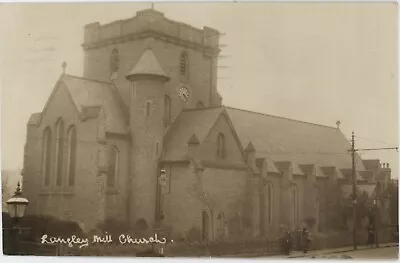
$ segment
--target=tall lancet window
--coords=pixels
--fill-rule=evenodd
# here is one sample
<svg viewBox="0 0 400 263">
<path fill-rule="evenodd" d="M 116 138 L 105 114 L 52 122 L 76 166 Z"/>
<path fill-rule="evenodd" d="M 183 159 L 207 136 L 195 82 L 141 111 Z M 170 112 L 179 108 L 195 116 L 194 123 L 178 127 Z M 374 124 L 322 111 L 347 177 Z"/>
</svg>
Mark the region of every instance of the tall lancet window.
<svg viewBox="0 0 400 263">
<path fill-rule="evenodd" d="M 188 79 L 189 62 L 188 58 L 188 54 L 186 52 L 182 52 L 180 58 L 180 76 L 184 79 Z"/>
<path fill-rule="evenodd" d="M 67 167 L 68 185 L 70 186 L 74 186 L 75 182 L 76 166 L 76 157 L 77 141 L 77 137 L 76 130 L 74 126 L 71 126 L 68 130 L 68 150 Z"/>
<path fill-rule="evenodd" d="M 319 223 L 320 215 L 320 194 L 319 189 L 316 189 L 316 219 L 317 229 L 319 232 L 319 227 L 320 227 Z"/>
<path fill-rule="evenodd" d="M 111 55 L 110 64 L 110 69 L 111 73 L 113 73 L 118 72 L 120 61 L 118 50 L 115 47 L 112 51 Z"/>
<path fill-rule="evenodd" d="M 164 126 L 168 126 L 171 122 L 171 100 L 169 96 L 167 95 L 165 95 L 164 98 Z"/>
<path fill-rule="evenodd" d="M 59 119 L 56 125 L 56 130 L 57 134 L 56 141 L 56 153 L 55 155 L 57 159 L 56 160 L 56 184 L 57 186 L 61 186 L 62 182 L 63 172 L 63 166 L 64 146 L 64 123 L 62 119 Z"/>
<path fill-rule="evenodd" d="M 43 141 L 42 164 L 42 168 L 44 179 L 44 184 L 45 186 L 49 186 L 50 182 L 51 166 L 51 161 L 52 139 L 52 135 L 51 131 L 49 127 L 48 127 L 44 130 L 43 137 Z"/>
<path fill-rule="evenodd" d="M 118 175 L 119 157 L 119 153 L 118 149 L 114 146 L 113 146 L 110 151 L 108 168 L 107 185 L 107 187 L 112 188 L 116 186 L 116 180 Z"/>
<path fill-rule="evenodd" d="M 224 134 L 220 133 L 217 138 L 217 157 L 220 159 L 224 159 L 226 155 L 226 151 L 225 138 Z"/>
<path fill-rule="evenodd" d="M 273 208 L 274 198 L 273 187 L 272 183 L 269 182 L 267 185 L 267 196 L 268 214 L 268 224 L 272 224 L 273 220 Z"/>
</svg>

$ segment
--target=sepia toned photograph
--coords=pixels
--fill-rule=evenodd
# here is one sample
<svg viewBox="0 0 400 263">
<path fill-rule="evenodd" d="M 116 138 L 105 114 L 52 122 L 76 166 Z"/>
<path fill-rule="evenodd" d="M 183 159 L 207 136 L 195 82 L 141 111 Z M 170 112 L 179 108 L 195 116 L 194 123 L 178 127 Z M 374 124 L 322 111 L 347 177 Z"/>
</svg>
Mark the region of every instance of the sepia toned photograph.
<svg viewBox="0 0 400 263">
<path fill-rule="evenodd" d="M 196 258 L 329 259 L 398 259 L 399 246 L 398 205 L 399 144 L 398 73 L 398 2 L 256 2 L 111 3 L 0 3 L 0 33 L 4 38 L 0 42 L 2 238 L 3 256 L 175 257 Z"/>
</svg>

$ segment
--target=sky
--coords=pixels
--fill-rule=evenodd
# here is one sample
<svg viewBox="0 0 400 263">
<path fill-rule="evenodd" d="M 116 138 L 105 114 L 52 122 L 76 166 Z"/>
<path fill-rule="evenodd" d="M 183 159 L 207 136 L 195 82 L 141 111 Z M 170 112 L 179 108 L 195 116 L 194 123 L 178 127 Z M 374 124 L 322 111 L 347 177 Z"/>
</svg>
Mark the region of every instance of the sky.
<svg viewBox="0 0 400 263">
<path fill-rule="evenodd" d="M 155 3 L 155 8 L 173 20 L 184 22 L 196 27 L 210 26 L 224 33 L 220 42 L 227 46 L 222 49 L 221 55 L 228 56 L 219 60 L 219 65 L 226 68 L 219 68 L 218 89 L 225 105 L 334 127 L 337 121 L 341 122 L 340 128 L 349 141 L 353 130 L 356 136 L 356 148 L 396 147 L 398 143 L 398 37 L 397 4 L 393 3 L 174 3 Z M 23 164 L 23 152 L 26 135 L 26 124 L 31 114 L 42 110 L 62 70 L 61 63 L 67 61 L 67 74 L 82 76 L 83 68 L 83 51 L 80 45 L 83 41 L 83 25 L 95 22 L 106 23 L 135 16 L 136 11 L 151 7 L 151 3 L 114 3 L 92 4 L 0 4 L 0 78 L 1 100 L 1 169 L 21 169 Z M 379 158 L 382 162 L 389 163 L 394 177 L 398 175 L 398 154 L 394 149 L 368 152 L 360 152 L 362 158 L 371 159 Z"/>
</svg>

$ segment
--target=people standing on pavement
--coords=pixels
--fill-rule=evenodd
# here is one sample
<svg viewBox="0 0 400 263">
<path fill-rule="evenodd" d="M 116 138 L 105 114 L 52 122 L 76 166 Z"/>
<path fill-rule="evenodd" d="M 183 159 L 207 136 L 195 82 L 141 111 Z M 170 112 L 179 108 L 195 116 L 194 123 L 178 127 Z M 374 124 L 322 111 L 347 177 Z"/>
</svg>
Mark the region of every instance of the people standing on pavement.
<svg viewBox="0 0 400 263">
<path fill-rule="evenodd" d="M 283 235 L 284 233 L 282 241 L 283 242 L 282 247 L 283 245 L 284 253 L 287 255 L 289 255 L 291 251 L 292 247 L 292 238 L 291 234 L 289 230 L 285 229 Z"/>
<path fill-rule="evenodd" d="M 302 229 L 299 227 L 295 233 L 295 238 L 296 250 L 301 251 L 302 245 L 301 247 L 302 239 Z"/>
<path fill-rule="evenodd" d="M 287 250 L 287 254 L 289 255 L 292 249 L 292 236 L 289 230 L 286 233 L 286 238 Z"/>
<path fill-rule="evenodd" d="M 310 239 L 309 233 L 306 227 L 304 227 L 302 233 L 302 244 L 303 252 L 306 253 L 307 253 L 309 245 Z"/>
<path fill-rule="evenodd" d="M 369 225 L 368 230 L 368 243 L 367 241 L 368 245 L 370 245 L 372 247 L 374 243 L 375 239 L 375 235 L 374 230 L 372 226 L 373 225 Z"/>
</svg>

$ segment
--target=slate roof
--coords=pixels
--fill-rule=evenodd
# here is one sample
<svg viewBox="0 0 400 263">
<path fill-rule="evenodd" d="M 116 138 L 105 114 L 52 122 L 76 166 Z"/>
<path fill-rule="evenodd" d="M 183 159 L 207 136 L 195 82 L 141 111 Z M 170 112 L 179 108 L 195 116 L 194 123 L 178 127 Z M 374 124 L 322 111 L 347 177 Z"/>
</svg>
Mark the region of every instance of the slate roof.
<svg viewBox="0 0 400 263">
<path fill-rule="evenodd" d="M 339 129 L 305 122 L 248 111 L 227 107 L 225 108 L 229 115 L 243 146 L 247 145 L 250 140 L 255 145 L 257 157 L 268 157 L 275 161 L 291 161 L 298 164 L 315 164 L 318 166 L 335 166 L 340 169 L 345 168 L 351 168 L 351 155 L 347 150 L 351 147 L 348 141 Z M 356 166 L 357 170 L 365 170 L 361 160 L 357 155 Z"/>
<path fill-rule="evenodd" d="M 102 107 L 105 115 L 105 130 L 111 132 L 123 134 L 127 133 L 126 117 L 123 115 L 123 111 L 118 102 L 116 96 L 118 96 L 113 90 L 112 83 L 98 81 L 69 75 L 64 75 L 61 80 L 65 85 L 71 96 L 71 97 L 79 112 L 93 117 L 96 112 L 95 108 Z"/>
<path fill-rule="evenodd" d="M 320 167 L 317 167 L 316 170 L 316 178 L 327 178 L 328 176 L 322 171 Z"/>
<path fill-rule="evenodd" d="M 364 165 L 367 170 L 379 169 L 380 167 L 380 160 L 378 159 L 371 159 L 367 160 L 363 160 Z"/>
<path fill-rule="evenodd" d="M 250 141 L 254 146 L 256 153 L 256 158 L 265 158 L 271 164 L 277 161 L 289 161 L 293 162 L 293 172 L 296 174 L 304 174 L 297 165 L 302 164 L 314 164 L 319 167 L 326 166 L 335 166 L 339 171 L 344 168 L 351 169 L 351 156 L 347 150 L 350 148 L 350 144 L 340 130 L 336 128 L 309 123 L 263 114 L 222 106 L 210 108 L 188 110 L 184 110 L 178 117 L 171 127 L 165 137 L 165 149 L 164 160 L 181 160 L 186 153 L 187 143 L 191 136 L 195 134 L 201 144 L 207 134 L 224 109 L 226 110 L 239 137 L 243 148 L 247 147 Z M 357 155 L 356 164 L 357 171 L 364 171 L 365 169 L 360 158 Z M 275 165 L 269 165 L 271 171 L 277 171 Z M 343 175 L 339 172 L 338 177 L 343 179 Z M 319 173 L 318 175 L 322 177 L 325 175 Z"/>
<path fill-rule="evenodd" d="M 165 136 L 164 142 L 165 148 L 163 160 L 170 161 L 182 160 L 186 154 L 187 144 L 190 138 L 195 134 L 200 144 L 202 143 L 213 125 L 217 120 L 223 110 L 222 106 L 221 107 L 208 108 L 189 110 L 183 110 L 172 125 Z"/>
<path fill-rule="evenodd" d="M 275 164 L 271 159 L 267 158 L 266 160 L 267 164 L 267 168 L 269 173 L 280 173 L 280 172 L 275 165 Z"/>
</svg>

